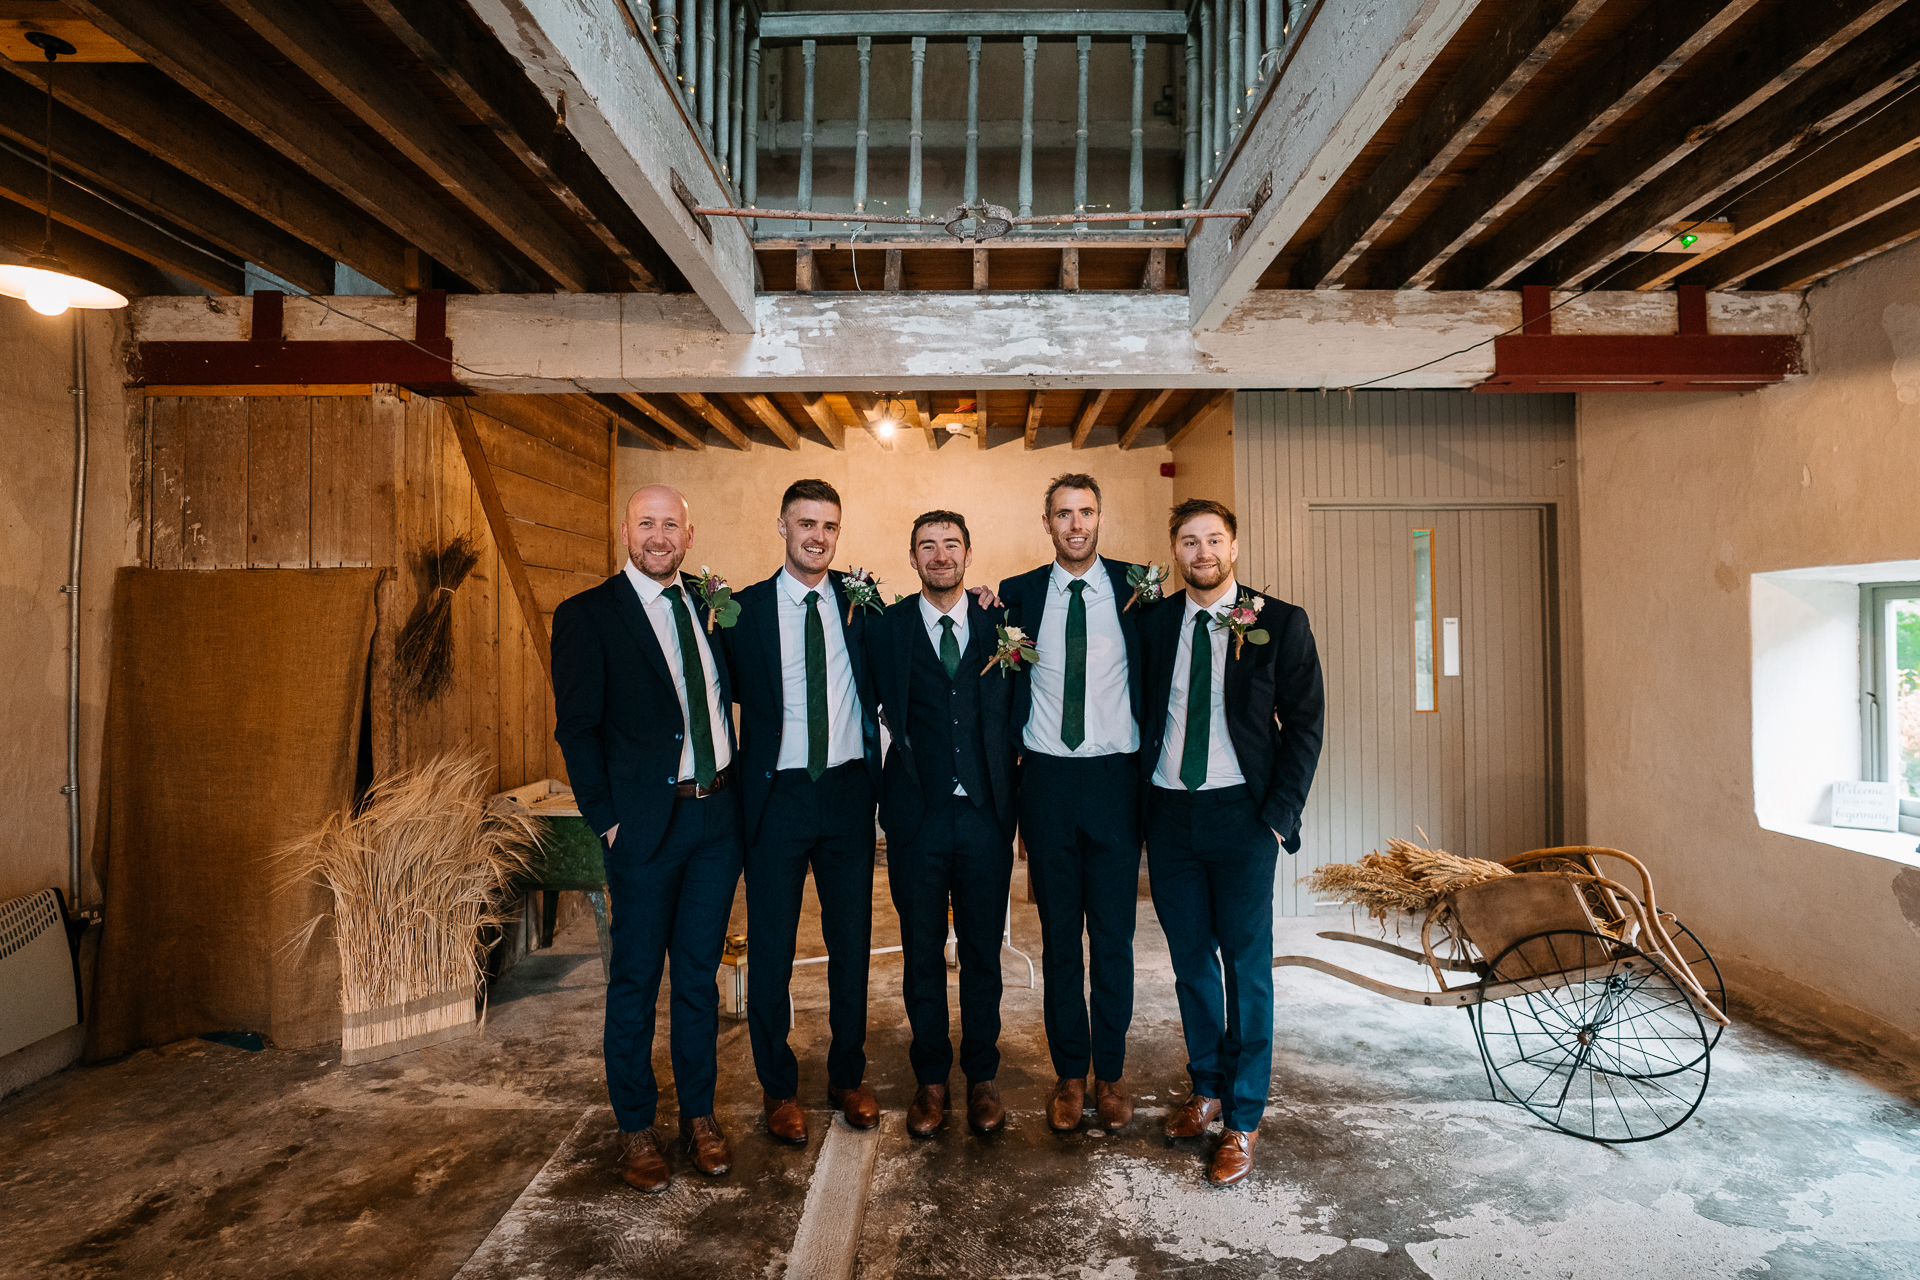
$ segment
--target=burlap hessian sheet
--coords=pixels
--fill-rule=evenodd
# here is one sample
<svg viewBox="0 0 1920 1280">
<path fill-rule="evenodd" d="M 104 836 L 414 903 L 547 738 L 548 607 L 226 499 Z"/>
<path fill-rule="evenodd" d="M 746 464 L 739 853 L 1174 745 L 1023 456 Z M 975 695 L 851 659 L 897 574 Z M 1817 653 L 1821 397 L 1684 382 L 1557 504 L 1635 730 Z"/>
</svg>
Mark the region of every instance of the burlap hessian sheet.
<svg viewBox="0 0 1920 1280">
<path fill-rule="evenodd" d="M 285 947 L 288 937 L 331 904 L 318 886 L 276 892 L 281 876 L 272 852 L 351 801 L 379 569 L 171 571 L 123 568 L 115 583 L 109 697 L 93 858 L 105 889 L 104 928 L 88 1023 L 89 1061 L 213 1030 L 257 1030 L 284 1048 L 338 1040 L 341 1024 L 337 952 L 327 927 L 297 953 Z"/>
</svg>

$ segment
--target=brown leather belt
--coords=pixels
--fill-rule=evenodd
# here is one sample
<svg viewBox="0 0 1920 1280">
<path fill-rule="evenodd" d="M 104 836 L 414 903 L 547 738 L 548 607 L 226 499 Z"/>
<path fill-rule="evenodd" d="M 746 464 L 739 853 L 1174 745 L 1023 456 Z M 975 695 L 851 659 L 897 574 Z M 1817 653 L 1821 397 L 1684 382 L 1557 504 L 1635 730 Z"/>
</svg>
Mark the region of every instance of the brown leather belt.
<svg viewBox="0 0 1920 1280">
<path fill-rule="evenodd" d="M 735 768 L 732 763 L 718 772 L 709 786 L 702 788 L 697 782 L 682 781 L 675 784 L 675 796 L 681 798 L 705 798 L 725 789 L 734 780 Z"/>
</svg>

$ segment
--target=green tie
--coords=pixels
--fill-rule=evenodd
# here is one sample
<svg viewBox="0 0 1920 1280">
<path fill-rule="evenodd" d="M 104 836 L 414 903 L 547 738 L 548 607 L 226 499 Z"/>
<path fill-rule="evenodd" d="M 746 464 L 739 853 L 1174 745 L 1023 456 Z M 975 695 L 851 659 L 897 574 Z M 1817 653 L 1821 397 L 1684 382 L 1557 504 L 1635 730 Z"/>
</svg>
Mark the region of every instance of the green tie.
<svg viewBox="0 0 1920 1280">
<path fill-rule="evenodd" d="M 960 650 L 954 632 L 954 623 L 951 618 L 943 616 L 938 620 L 942 630 L 939 654 L 941 661 L 950 680 L 956 676 L 960 663 Z"/>
<path fill-rule="evenodd" d="M 1086 584 L 1081 580 L 1075 580 L 1068 585 L 1071 595 L 1065 626 L 1066 652 L 1066 674 L 1060 737 L 1068 749 L 1077 749 L 1085 740 L 1086 644 L 1086 616 L 1083 594 Z"/>
<path fill-rule="evenodd" d="M 695 782 L 703 788 L 711 785 L 716 775 L 715 758 L 704 667 L 700 656 L 696 631 L 681 588 L 677 586 L 665 590 L 671 600 L 677 630 L 687 702 L 689 732 L 694 752 Z"/>
<path fill-rule="evenodd" d="M 806 615 L 804 629 L 804 640 L 808 738 L 808 774 L 817 781 L 826 770 L 829 751 L 829 731 L 825 667 L 826 663 L 824 629 L 817 607 L 819 591 L 809 591 L 805 597 Z"/>
<path fill-rule="evenodd" d="M 1198 791 L 1207 781 L 1212 691 L 1212 644 L 1208 631 L 1212 615 L 1203 610 L 1196 614 L 1192 637 L 1192 651 L 1187 698 L 1187 719 L 1179 777 L 1189 791 Z"/>
</svg>

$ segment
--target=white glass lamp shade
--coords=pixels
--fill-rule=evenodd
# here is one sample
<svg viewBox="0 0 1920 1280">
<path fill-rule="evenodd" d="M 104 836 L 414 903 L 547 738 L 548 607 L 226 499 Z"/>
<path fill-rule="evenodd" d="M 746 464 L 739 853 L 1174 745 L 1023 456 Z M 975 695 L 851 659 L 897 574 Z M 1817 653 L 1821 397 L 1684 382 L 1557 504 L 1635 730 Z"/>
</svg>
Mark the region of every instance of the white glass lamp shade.
<svg viewBox="0 0 1920 1280">
<path fill-rule="evenodd" d="M 0 295 L 18 298 L 43 315 L 58 316 L 70 308 L 93 309 L 113 309 L 128 306 L 128 299 L 117 292 L 69 273 L 57 260 L 36 258 L 33 265 L 0 264 Z"/>
</svg>

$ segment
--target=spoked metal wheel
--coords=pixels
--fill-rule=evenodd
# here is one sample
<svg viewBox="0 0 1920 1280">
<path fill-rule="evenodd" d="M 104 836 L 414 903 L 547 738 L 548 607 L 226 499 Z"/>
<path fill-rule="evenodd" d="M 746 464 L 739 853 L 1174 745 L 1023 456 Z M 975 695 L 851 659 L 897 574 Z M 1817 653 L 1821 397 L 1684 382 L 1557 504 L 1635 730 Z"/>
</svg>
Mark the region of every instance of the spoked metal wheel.
<svg viewBox="0 0 1920 1280">
<path fill-rule="evenodd" d="M 1711 955 L 1693 932 L 1676 919 L 1663 913 L 1663 924 L 1672 942 L 1688 965 L 1693 977 L 1716 1008 L 1724 1014 L 1728 1010 L 1724 981 Z M 1716 1047 L 1724 1028 L 1721 1024 L 1703 1018 L 1703 1024 L 1709 1036 L 1708 1048 Z"/>
<path fill-rule="evenodd" d="M 1475 1030 L 1496 1099 L 1504 1093 L 1554 1128 L 1593 1141 L 1617 1143 L 1647 1140 L 1674 1130 L 1694 1113 L 1708 1085 L 1710 1041 L 1685 992 L 1661 966 L 1632 946 L 1586 931 L 1552 931 L 1521 939 L 1499 955 L 1483 980 Z"/>
</svg>

